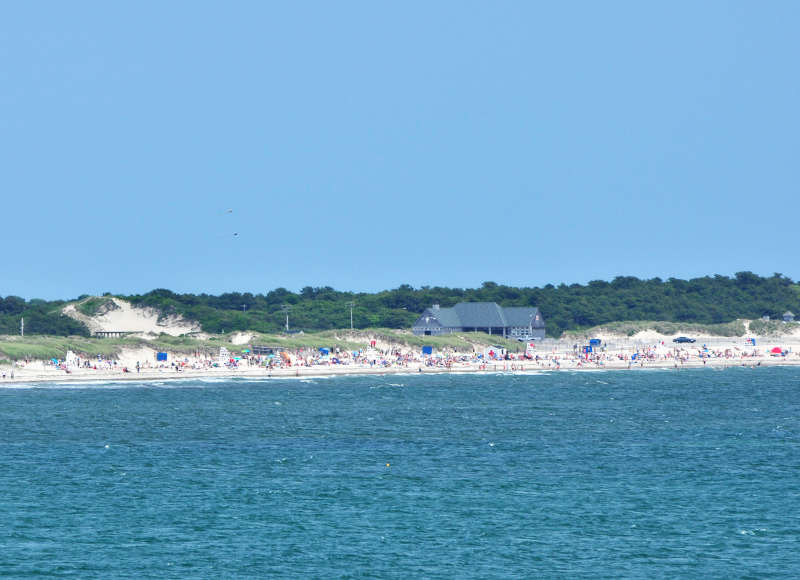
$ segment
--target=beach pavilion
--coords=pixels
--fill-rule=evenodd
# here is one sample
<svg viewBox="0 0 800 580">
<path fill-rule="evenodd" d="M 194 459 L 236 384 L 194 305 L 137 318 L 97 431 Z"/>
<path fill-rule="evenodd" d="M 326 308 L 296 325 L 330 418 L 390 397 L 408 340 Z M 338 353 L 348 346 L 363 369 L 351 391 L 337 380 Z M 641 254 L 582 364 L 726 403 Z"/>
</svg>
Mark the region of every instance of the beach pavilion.
<svg viewBox="0 0 800 580">
<path fill-rule="evenodd" d="M 412 333 L 419 336 L 433 336 L 452 333 L 473 331 L 501 335 L 505 338 L 517 338 L 523 340 L 543 339 L 545 335 L 545 323 L 538 307 L 503 307 L 493 302 L 461 302 L 450 308 L 442 308 L 437 304 L 425 310 L 412 326 Z"/>
</svg>

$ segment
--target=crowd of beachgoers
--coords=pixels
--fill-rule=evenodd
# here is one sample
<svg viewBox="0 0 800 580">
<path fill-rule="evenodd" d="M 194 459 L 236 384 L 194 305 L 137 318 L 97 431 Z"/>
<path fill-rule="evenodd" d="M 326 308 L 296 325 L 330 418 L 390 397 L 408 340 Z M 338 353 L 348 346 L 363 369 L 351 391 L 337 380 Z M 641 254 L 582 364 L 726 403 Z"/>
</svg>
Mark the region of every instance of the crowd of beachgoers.
<svg viewBox="0 0 800 580">
<path fill-rule="evenodd" d="M 792 346 L 773 346 L 735 345 L 717 346 L 673 344 L 660 340 L 648 344 L 610 345 L 602 343 L 589 350 L 576 344 L 550 348 L 529 346 L 522 352 L 509 352 L 498 346 L 467 352 L 452 350 L 414 349 L 398 346 L 349 350 L 334 348 L 280 350 L 274 353 L 255 355 L 248 351 L 234 355 L 224 348 L 214 355 L 198 352 L 191 354 L 156 353 L 147 349 L 122 352 L 119 357 L 83 357 L 70 352 L 64 359 L 36 360 L 20 360 L 1 369 L 3 381 L 85 380 L 100 378 L 172 378 L 194 376 L 256 376 L 277 377 L 340 374 L 427 372 L 523 372 L 600 369 L 676 368 L 708 366 L 719 368 L 734 366 L 754 367 L 781 364 L 800 364 L 800 349 L 793 351 Z"/>
</svg>

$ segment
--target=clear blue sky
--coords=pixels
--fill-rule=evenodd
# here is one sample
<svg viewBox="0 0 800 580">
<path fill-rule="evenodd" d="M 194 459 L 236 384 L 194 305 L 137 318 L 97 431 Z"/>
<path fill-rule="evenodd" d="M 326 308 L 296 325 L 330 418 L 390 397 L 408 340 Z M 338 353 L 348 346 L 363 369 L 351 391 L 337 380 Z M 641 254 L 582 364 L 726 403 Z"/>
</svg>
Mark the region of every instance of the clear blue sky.
<svg viewBox="0 0 800 580">
<path fill-rule="evenodd" d="M 683 278 L 744 270 L 800 278 L 797 243 L 800 130 L 800 2 L 217 2 L 6 2 L 0 21 L 0 180 L 3 194 L 2 246 L 4 250 L 0 295 L 69 299 L 83 293 L 138 293 L 161 287 L 183 292 L 266 291 L 277 287 L 330 286 L 343 290 L 375 291 L 403 284 L 475 287 L 485 281 L 530 286 L 609 279 L 619 275 Z"/>
</svg>

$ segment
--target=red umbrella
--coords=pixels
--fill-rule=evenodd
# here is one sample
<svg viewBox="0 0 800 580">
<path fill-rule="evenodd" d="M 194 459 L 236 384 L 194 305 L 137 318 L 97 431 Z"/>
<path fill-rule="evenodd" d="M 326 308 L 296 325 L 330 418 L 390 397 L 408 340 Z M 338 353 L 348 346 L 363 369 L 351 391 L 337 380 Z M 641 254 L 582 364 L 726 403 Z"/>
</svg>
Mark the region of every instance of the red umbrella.
<svg viewBox="0 0 800 580">
<path fill-rule="evenodd" d="M 782 353 L 782 349 L 779 347 L 775 347 L 770 351 L 773 353 L 780 354 Z"/>
</svg>

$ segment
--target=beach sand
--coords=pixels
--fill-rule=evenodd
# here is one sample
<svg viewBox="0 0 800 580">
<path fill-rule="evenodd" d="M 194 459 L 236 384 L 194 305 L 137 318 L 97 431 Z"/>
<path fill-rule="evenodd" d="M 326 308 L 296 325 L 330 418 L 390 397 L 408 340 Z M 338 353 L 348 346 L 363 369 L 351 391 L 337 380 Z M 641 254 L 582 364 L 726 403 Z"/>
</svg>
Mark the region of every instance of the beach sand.
<svg viewBox="0 0 800 580">
<path fill-rule="evenodd" d="M 100 381 L 159 381 L 175 379 L 321 377 L 325 376 L 445 373 L 493 373 L 502 372 L 521 373 L 606 370 L 637 371 L 648 369 L 678 369 L 710 367 L 716 369 L 735 367 L 762 367 L 782 365 L 800 365 L 800 337 L 792 336 L 758 340 L 758 348 L 746 346 L 742 338 L 726 339 L 708 337 L 707 342 L 688 345 L 677 345 L 660 337 L 649 337 L 647 343 L 630 337 L 606 343 L 605 349 L 588 359 L 563 341 L 534 349 L 540 360 L 476 360 L 473 353 L 448 353 L 447 357 L 424 358 L 415 351 L 401 350 L 404 360 L 397 362 L 396 354 L 377 354 L 378 364 L 319 364 L 310 357 L 293 356 L 293 365 L 270 369 L 242 359 L 237 367 L 211 366 L 210 359 L 170 353 L 169 362 L 160 368 L 156 367 L 155 350 L 147 348 L 123 350 L 113 363 L 90 361 L 90 367 L 71 365 L 65 370 L 45 361 L 20 362 L 0 368 L 3 375 L 0 384 Z M 777 356 L 770 351 L 777 347 L 787 354 Z M 708 343 L 708 356 L 703 346 Z M 393 361 L 382 365 L 381 360 Z M 141 368 L 137 373 L 137 362 Z"/>
</svg>

